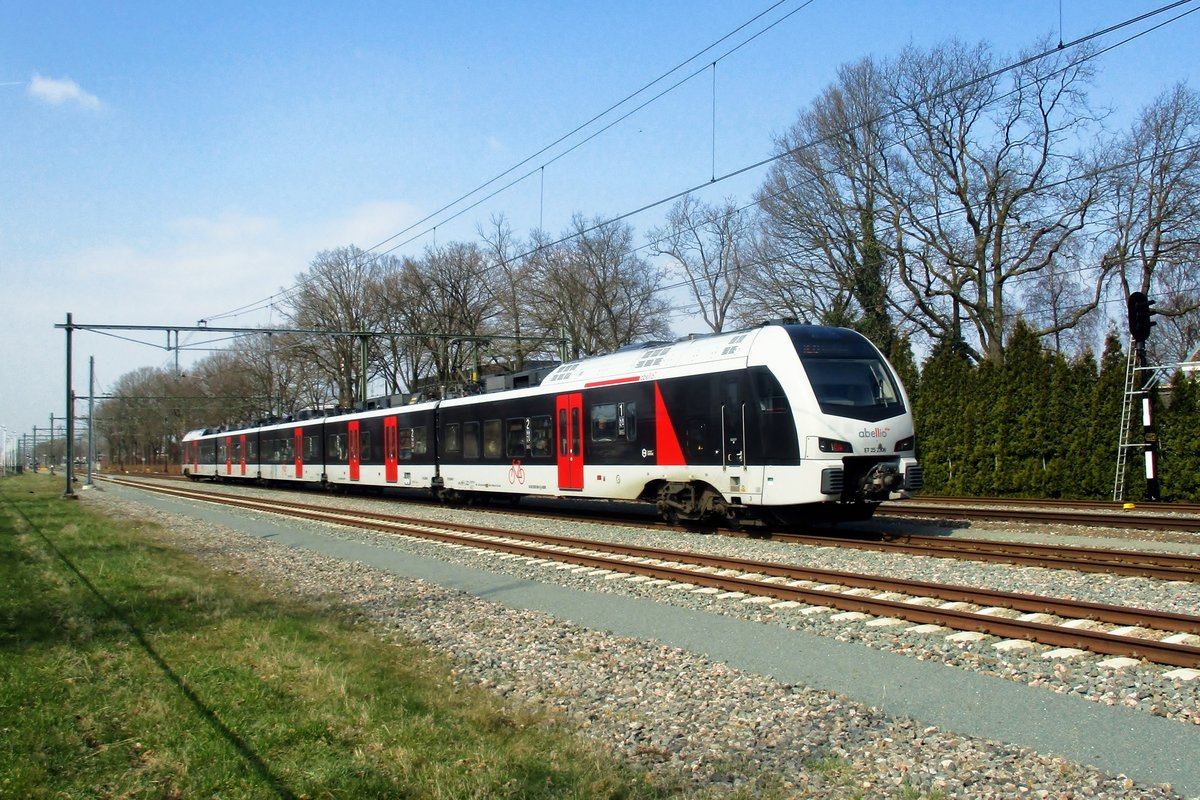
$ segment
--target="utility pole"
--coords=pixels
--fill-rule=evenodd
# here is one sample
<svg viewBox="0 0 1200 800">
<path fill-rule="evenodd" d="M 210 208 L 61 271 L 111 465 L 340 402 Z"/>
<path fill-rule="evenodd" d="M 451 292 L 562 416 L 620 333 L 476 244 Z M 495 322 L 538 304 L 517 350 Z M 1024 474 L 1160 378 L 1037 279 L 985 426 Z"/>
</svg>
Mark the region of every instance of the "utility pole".
<svg viewBox="0 0 1200 800">
<path fill-rule="evenodd" d="M 73 486 L 73 448 L 74 426 L 74 395 L 72 387 L 72 335 L 73 331 L 72 314 L 68 311 L 66 322 L 66 409 L 65 490 L 63 495 L 64 499 L 77 499 Z"/>
<path fill-rule="evenodd" d="M 358 335 L 359 351 L 359 383 L 358 402 L 364 406 L 368 398 L 367 382 L 368 378 L 369 334 L 364 331 Z"/>
<path fill-rule="evenodd" d="M 1143 388 L 1142 395 L 1143 448 L 1146 486 L 1145 499 L 1152 502 L 1160 500 L 1160 489 L 1157 471 L 1157 434 L 1154 426 L 1153 417 L 1154 400 L 1157 393 L 1157 386 L 1152 384 Z M 1150 335 L 1151 329 L 1157 323 L 1150 318 L 1156 313 L 1153 309 L 1154 302 L 1141 292 L 1132 292 L 1127 299 L 1127 303 L 1130 329 L 1136 351 L 1137 365 L 1140 370 L 1148 370 L 1148 361 L 1146 349 L 1146 342 Z"/>
<path fill-rule="evenodd" d="M 88 408 L 88 454 L 87 475 L 85 484 L 88 488 L 93 486 L 93 467 L 95 459 L 94 414 L 94 356 L 89 356 L 89 385 Z"/>
</svg>

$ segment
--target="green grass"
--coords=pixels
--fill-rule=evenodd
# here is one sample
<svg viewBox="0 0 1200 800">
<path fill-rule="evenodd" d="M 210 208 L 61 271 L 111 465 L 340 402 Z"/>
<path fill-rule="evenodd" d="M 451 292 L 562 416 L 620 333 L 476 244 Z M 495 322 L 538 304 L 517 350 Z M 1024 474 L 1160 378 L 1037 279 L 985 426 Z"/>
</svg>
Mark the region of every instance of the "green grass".
<svg viewBox="0 0 1200 800">
<path fill-rule="evenodd" d="M 504 704 L 492 695 L 456 683 L 445 660 L 417 646 L 385 642 L 341 608 L 280 598 L 235 575 L 215 572 L 170 547 L 169 537 L 153 526 L 107 519 L 61 497 L 60 483 L 41 475 L 0 479 L 0 797 L 41 798 L 271 798 L 635 798 L 668 796 L 673 792 L 612 761 L 547 720 Z"/>
</svg>

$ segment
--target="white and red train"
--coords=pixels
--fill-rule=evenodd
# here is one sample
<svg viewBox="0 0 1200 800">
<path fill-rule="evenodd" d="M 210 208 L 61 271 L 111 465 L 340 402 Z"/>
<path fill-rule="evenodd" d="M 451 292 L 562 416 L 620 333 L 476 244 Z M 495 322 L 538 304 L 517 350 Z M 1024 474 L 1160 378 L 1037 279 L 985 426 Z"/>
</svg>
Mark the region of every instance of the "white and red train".
<svg viewBox="0 0 1200 800">
<path fill-rule="evenodd" d="M 185 435 L 185 473 L 193 478 L 310 484 L 328 487 L 415 487 L 449 501 L 529 496 L 654 502 L 663 517 L 675 520 L 735 524 L 864 519 L 884 500 L 906 495 L 922 486 L 909 400 L 893 368 L 865 337 L 843 328 L 771 323 L 758 328 L 627 349 L 560 365 L 535 387 L 223 430 L 197 430 Z"/>
</svg>

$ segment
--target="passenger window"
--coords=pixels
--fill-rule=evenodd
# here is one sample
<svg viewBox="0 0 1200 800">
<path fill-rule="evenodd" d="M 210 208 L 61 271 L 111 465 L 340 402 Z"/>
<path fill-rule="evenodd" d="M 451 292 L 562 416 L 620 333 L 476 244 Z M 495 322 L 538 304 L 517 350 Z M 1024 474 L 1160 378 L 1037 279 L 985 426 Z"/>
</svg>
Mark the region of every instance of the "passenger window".
<svg viewBox="0 0 1200 800">
<path fill-rule="evenodd" d="M 473 459 L 478 459 L 480 455 L 479 444 L 479 422 L 468 422 L 463 424 L 463 454 L 464 458 Z"/>
<path fill-rule="evenodd" d="M 526 428 L 528 420 L 524 418 L 515 418 L 506 420 L 506 455 L 510 458 L 524 458 L 527 450 L 527 433 Z"/>
<path fill-rule="evenodd" d="M 428 451 L 426 428 L 425 426 L 417 426 L 412 429 L 412 451 L 414 455 L 425 455 Z"/>
<path fill-rule="evenodd" d="M 413 451 L 413 429 L 409 428 L 400 428 L 398 431 L 398 447 L 399 451 L 398 456 L 398 460 L 411 460 Z"/>
<path fill-rule="evenodd" d="M 483 424 L 484 446 L 484 458 L 500 458 L 503 452 L 502 439 L 502 422 L 498 419 L 485 420 Z"/>
<path fill-rule="evenodd" d="M 617 437 L 617 403 L 593 405 L 591 411 L 591 421 L 592 425 L 591 438 L 593 442 L 608 442 L 615 441 Z"/>
<path fill-rule="evenodd" d="M 444 434 L 445 438 L 445 451 L 448 453 L 458 453 L 462 451 L 462 446 L 460 432 L 460 426 L 457 422 L 446 425 Z"/>
<path fill-rule="evenodd" d="M 756 396 L 759 410 L 764 413 L 770 414 L 785 413 L 789 411 L 787 400 L 780 385 L 773 375 L 763 372 L 757 372 L 753 374 L 754 384 L 754 392 Z"/>
<path fill-rule="evenodd" d="M 346 461 L 348 456 L 346 448 L 347 434 L 332 434 L 328 436 L 327 449 L 330 460 L 341 463 Z"/>
<path fill-rule="evenodd" d="M 624 438 L 628 441 L 635 441 L 637 437 L 636 403 L 635 402 L 623 403 L 618 405 L 618 435 Z"/>
<path fill-rule="evenodd" d="M 360 430 L 360 452 L 359 457 L 361 462 L 368 462 L 372 459 L 371 450 L 371 436 L 369 431 L 365 430 Z"/>
<path fill-rule="evenodd" d="M 530 429 L 531 439 L 530 452 L 533 457 L 550 457 L 552 453 L 551 445 L 553 420 L 549 415 L 530 418 Z"/>
</svg>

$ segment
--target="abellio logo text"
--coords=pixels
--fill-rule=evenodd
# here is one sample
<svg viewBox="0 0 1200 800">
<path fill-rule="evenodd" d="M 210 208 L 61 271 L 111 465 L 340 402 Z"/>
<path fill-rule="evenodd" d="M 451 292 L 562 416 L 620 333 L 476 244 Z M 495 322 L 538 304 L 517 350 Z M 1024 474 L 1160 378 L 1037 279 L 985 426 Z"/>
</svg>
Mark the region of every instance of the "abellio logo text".
<svg viewBox="0 0 1200 800">
<path fill-rule="evenodd" d="M 873 439 L 886 437 L 890 432 L 890 427 L 877 427 L 872 429 L 864 429 L 859 432 L 858 436 L 862 439 Z"/>
</svg>

